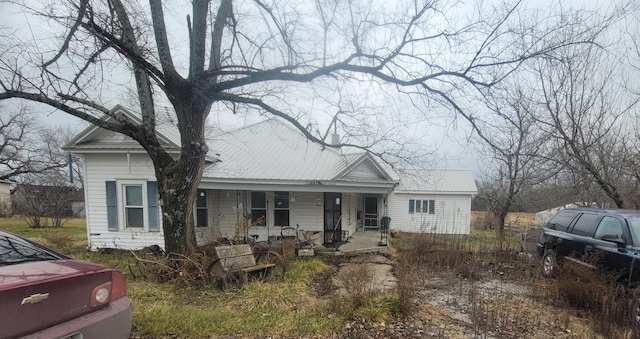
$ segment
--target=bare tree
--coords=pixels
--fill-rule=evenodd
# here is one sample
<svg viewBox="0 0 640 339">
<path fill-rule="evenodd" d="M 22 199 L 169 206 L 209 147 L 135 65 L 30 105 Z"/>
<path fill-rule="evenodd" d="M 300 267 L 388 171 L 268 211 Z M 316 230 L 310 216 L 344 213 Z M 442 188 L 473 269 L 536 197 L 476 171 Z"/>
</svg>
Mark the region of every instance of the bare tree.
<svg viewBox="0 0 640 339">
<path fill-rule="evenodd" d="M 62 227 L 68 217 L 73 217 L 73 200 L 77 198 L 82 188 L 81 180 L 82 164 L 80 159 L 64 152 L 62 148 L 70 139 L 75 131 L 68 127 L 57 127 L 55 128 L 43 128 L 38 134 L 38 141 L 32 147 L 39 149 L 50 155 L 53 163 L 61 164 L 59 166 L 38 172 L 29 172 L 16 177 L 17 187 L 14 193 L 14 213 L 24 215 L 30 227 Z M 71 180 L 75 176 L 77 180 Z"/>
<path fill-rule="evenodd" d="M 615 60 L 611 60 L 602 48 L 594 45 L 557 52 L 536 65 L 536 72 L 540 86 L 540 105 L 542 114 L 538 116 L 539 123 L 555 141 L 556 161 L 557 166 L 565 168 L 571 172 L 576 186 L 584 192 L 588 192 L 592 182 L 602 192 L 620 209 L 626 206 L 623 188 L 628 185 L 624 180 L 624 157 L 616 159 L 616 155 L 625 148 L 628 138 L 632 136 L 625 127 L 630 123 L 630 114 L 638 103 L 638 98 L 629 95 L 621 85 L 616 70 L 619 63 Z"/>
<path fill-rule="evenodd" d="M 516 83 L 505 83 L 502 92 L 495 91 L 491 97 L 487 97 L 487 101 L 490 111 L 482 118 L 478 118 L 464 114 L 480 141 L 480 145 L 491 155 L 497 168 L 495 181 L 497 184 L 489 194 L 488 211 L 494 221 L 498 240 L 499 248 L 502 248 L 506 216 L 517 202 L 523 191 L 530 190 L 538 184 L 546 180 L 557 172 L 553 170 L 547 164 L 549 148 L 548 137 L 544 131 L 540 129 L 536 123 L 536 107 L 526 95 L 526 90 L 517 85 L 522 79 L 517 79 Z"/>
<path fill-rule="evenodd" d="M 210 112 L 255 112 L 277 116 L 289 122 L 313 141 L 329 147 L 352 146 L 371 150 L 384 158 L 392 154 L 378 139 L 361 142 L 361 138 L 345 138 L 340 145 L 331 145 L 311 116 L 319 116 L 327 108 L 299 98 L 319 93 L 335 104 L 348 89 L 355 95 L 375 91 L 400 91 L 416 104 L 442 104 L 464 112 L 468 92 L 493 86 L 529 59 L 558 48 L 591 41 L 608 19 L 590 21 L 560 13 L 554 14 L 530 11 L 517 1 L 513 4 L 480 9 L 465 18 L 457 8 L 435 1 L 345 1 L 287 2 L 191 0 L 190 14 L 186 14 L 186 44 L 182 44 L 173 19 L 183 14 L 184 3 L 150 0 L 146 6 L 134 1 L 108 0 L 68 0 L 63 5 L 57 0 L 39 7 L 25 1 L 23 10 L 39 18 L 29 26 L 37 43 L 25 41 L 15 34 L 4 33 L 3 50 L 0 54 L 0 100 L 16 98 L 44 103 L 95 125 L 133 138 L 146 150 L 154 165 L 163 212 L 163 225 L 166 252 L 191 253 L 196 247 L 192 208 L 209 148 L 205 138 L 206 119 Z M 167 100 L 175 111 L 181 142 L 178 157 L 163 148 L 156 133 L 158 104 Z M 132 78 L 141 124 L 113 114 L 106 105 L 110 101 L 104 91 L 124 86 L 125 92 Z M 350 124 L 376 120 L 329 107 L 330 119 Z M 57 40 L 42 39 L 41 35 L 50 31 Z M 131 78 L 110 77 L 127 72 Z M 381 136 L 391 135 L 382 129 Z M 37 25 L 46 21 L 47 27 Z M 112 119 L 101 119 L 102 114 Z"/>
<path fill-rule="evenodd" d="M 11 179 L 16 180 L 17 177 L 29 173 L 41 173 L 60 168 L 65 166 L 66 162 L 60 155 L 61 149 L 52 147 L 43 140 L 44 129 L 38 125 L 34 115 L 28 108 L 24 107 L 14 110 L 10 110 L 0 107 L 0 179 Z"/>
</svg>

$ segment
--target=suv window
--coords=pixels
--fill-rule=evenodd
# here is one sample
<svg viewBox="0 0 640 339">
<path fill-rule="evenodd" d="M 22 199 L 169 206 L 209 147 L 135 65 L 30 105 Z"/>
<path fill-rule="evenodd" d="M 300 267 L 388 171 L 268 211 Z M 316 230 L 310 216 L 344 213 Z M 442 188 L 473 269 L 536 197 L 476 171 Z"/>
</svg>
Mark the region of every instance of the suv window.
<svg viewBox="0 0 640 339">
<path fill-rule="evenodd" d="M 600 222 L 597 228 L 595 233 L 594 238 L 598 239 L 602 239 L 602 236 L 607 235 L 615 235 L 619 239 L 623 239 L 623 233 L 622 226 L 619 220 L 613 217 L 609 216 L 604 216 Z"/>
<path fill-rule="evenodd" d="M 555 230 L 566 231 L 569 225 L 574 218 L 577 213 L 570 211 L 561 211 L 555 215 L 549 222 L 546 227 Z"/>
<path fill-rule="evenodd" d="M 627 217 L 626 220 L 629 226 L 630 234 L 631 232 L 632 241 L 636 246 L 640 246 L 640 217 L 636 216 L 632 216 L 634 217 Z"/>
<path fill-rule="evenodd" d="M 592 236 L 596 219 L 599 217 L 597 214 L 587 213 L 582 213 L 579 217 L 575 224 L 570 233 L 582 236 Z"/>
</svg>

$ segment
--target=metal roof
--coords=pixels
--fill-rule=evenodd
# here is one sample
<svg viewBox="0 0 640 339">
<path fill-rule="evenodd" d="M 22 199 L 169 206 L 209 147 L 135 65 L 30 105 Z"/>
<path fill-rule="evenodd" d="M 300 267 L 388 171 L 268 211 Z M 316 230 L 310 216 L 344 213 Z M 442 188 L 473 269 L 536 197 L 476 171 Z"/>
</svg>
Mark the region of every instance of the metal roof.
<svg viewBox="0 0 640 339">
<path fill-rule="evenodd" d="M 394 191 L 398 193 L 420 193 L 427 192 L 444 194 L 449 193 L 458 193 L 477 194 L 477 188 L 471 171 L 467 170 L 443 170 L 414 169 L 410 170 L 403 170 L 400 174 L 400 184 Z"/>
<path fill-rule="evenodd" d="M 433 192 L 442 193 L 461 193 L 476 194 L 477 189 L 470 171 L 462 170 L 406 170 L 395 173 L 367 152 L 353 152 L 345 153 L 329 147 L 324 147 L 308 140 L 304 134 L 286 122 L 273 118 L 252 125 L 216 135 L 208 138 L 209 153 L 208 158 L 213 161 L 205 167 L 202 181 L 210 183 L 280 184 L 291 185 L 343 185 L 381 187 L 393 188 L 398 182 L 398 173 L 400 178 L 396 192 L 415 193 Z M 117 152 L 136 150 L 144 151 L 137 143 L 128 137 L 118 135 L 95 126 L 90 126 L 69 142 L 64 148 L 78 153 Z M 168 112 L 167 117 L 157 124 L 158 133 L 165 146 L 174 151 L 179 151 L 180 135 Z M 112 110 L 137 121 L 138 116 L 118 105 Z"/>
<path fill-rule="evenodd" d="M 203 177 L 207 179 L 268 180 L 325 181 L 362 182 L 383 182 L 392 183 L 388 175 L 380 170 L 369 170 L 369 176 L 349 177 L 349 167 L 357 166 L 366 153 L 352 154 L 345 155 L 334 149 L 316 144 L 308 140 L 300 131 L 277 119 L 271 119 L 256 124 L 223 134 L 211 140 L 209 145 L 210 151 L 219 161 L 206 168 Z"/>
</svg>

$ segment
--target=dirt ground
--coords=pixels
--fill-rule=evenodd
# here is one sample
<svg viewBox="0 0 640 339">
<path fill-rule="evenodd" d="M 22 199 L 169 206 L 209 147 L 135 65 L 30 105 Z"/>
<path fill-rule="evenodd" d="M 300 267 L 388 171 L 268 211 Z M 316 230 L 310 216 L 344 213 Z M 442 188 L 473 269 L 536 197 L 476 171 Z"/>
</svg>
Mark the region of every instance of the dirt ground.
<svg viewBox="0 0 640 339">
<path fill-rule="evenodd" d="M 544 278 L 524 276 L 519 265 L 501 265 L 490 263 L 477 263 L 474 274 L 464 274 L 423 266 L 416 272 L 420 278 L 416 282 L 417 293 L 414 302 L 415 312 L 406 317 L 398 317 L 391 321 L 376 323 L 350 322 L 337 337 L 360 338 L 598 338 L 587 326 L 586 320 L 575 316 L 568 310 L 563 310 L 549 303 L 548 298 L 541 301 L 540 295 L 545 283 Z M 371 275 L 372 285 L 378 293 L 394 293 L 396 281 L 394 274 L 394 261 L 381 254 L 364 254 L 359 256 L 332 260 L 334 268 L 315 278 L 312 286 L 318 296 L 343 295 L 350 293 L 345 289 L 341 272 L 364 266 Z M 330 276 L 333 284 L 325 284 Z"/>
</svg>

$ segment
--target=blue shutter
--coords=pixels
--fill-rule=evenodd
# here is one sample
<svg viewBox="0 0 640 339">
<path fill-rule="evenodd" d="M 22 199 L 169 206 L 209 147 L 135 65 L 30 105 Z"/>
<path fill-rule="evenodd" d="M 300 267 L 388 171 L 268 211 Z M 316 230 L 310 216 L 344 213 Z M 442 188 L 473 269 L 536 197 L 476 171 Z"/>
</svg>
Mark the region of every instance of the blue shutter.
<svg viewBox="0 0 640 339">
<path fill-rule="evenodd" d="M 158 193 L 156 181 L 147 181 L 147 190 L 148 210 L 149 232 L 160 232 L 160 222 L 158 217 L 159 213 Z"/>
<path fill-rule="evenodd" d="M 118 231 L 119 229 L 118 225 L 117 204 L 117 196 L 116 181 L 106 181 L 106 199 L 108 231 Z"/>
<path fill-rule="evenodd" d="M 414 214 L 415 206 L 415 200 L 411 199 L 409 201 L 409 214 Z"/>
</svg>

